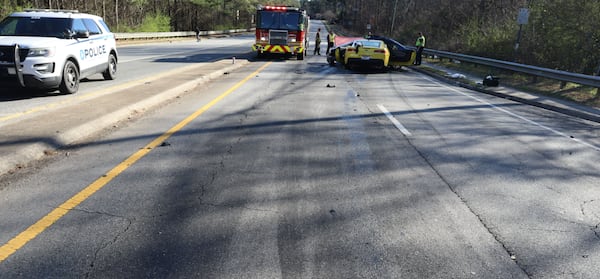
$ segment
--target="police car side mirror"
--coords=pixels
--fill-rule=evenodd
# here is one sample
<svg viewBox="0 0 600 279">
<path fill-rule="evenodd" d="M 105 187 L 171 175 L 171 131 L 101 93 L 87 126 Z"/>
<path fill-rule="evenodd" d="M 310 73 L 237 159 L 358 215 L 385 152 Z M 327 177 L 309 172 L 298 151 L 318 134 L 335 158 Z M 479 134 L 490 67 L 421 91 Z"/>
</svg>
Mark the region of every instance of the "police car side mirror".
<svg viewBox="0 0 600 279">
<path fill-rule="evenodd" d="M 75 37 L 78 38 L 89 38 L 90 34 L 89 31 L 78 31 L 77 33 L 76 31 Z"/>
<path fill-rule="evenodd" d="M 63 31 L 63 34 L 64 38 L 68 39 L 72 39 L 75 35 L 75 34 L 71 29 L 67 28 Z"/>
</svg>

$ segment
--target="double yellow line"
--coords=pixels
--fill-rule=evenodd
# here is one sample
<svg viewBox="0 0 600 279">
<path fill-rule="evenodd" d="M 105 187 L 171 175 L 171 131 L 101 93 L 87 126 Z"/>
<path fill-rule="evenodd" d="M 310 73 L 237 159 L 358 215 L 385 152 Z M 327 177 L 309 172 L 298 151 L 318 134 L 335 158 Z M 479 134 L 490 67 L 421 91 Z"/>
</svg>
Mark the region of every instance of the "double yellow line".
<svg viewBox="0 0 600 279">
<path fill-rule="evenodd" d="M 177 124 L 123 161 L 111 170 L 76 194 L 35 223 L 0 247 L 0 264 L 6 259 L 55 223 L 61 218 L 90 197 L 131 166 L 169 138 L 174 134 L 179 131 L 227 96 L 236 90 L 272 63 L 270 62 L 262 66 L 254 72 L 214 99 Z"/>
</svg>

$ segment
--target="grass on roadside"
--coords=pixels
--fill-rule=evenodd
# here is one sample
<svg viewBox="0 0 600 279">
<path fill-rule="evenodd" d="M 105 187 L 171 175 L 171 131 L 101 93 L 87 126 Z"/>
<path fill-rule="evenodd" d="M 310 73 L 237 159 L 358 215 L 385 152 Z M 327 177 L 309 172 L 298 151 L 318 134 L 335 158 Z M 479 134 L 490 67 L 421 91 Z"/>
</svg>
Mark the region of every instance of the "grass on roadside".
<svg viewBox="0 0 600 279">
<path fill-rule="evenodd" d="M 469 63 L 456 63 L 446 59 L 444 60 L 428 58 L 426 62 L 451 70 L 466 74 L 484 77 L 490 74 L 500 78 L 500 85 L 538 94 L 567 100 L 593 107 L 600 108 L 600 94 L 598 94 L 599 89 L 594 88 L 572 83 L 563 83 L 559 81 L 517 73 Z M 425 67 L 421 69 L 435 72 L 444 76 L 444 72 L 431 68 L 426 69 Z"/>
</svg>

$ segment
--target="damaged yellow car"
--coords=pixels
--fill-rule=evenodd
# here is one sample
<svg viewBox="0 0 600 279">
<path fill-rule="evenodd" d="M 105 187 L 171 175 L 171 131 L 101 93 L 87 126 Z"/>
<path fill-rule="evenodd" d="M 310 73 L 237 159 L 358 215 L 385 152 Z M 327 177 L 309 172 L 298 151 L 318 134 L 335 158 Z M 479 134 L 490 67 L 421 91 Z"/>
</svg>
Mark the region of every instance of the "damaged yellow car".
<svg viewBox="0 0 600 279">
<path fill-rule="evenodd" d="M 368 68 L 385 69 L 398 68 L 404 66 L 408 66 L 413 64 L 416 57 L 416 52 L 412 49 L 405 46 L 390 38 L 381 36 L 371 36 L 364 39 L 356 39 L 336 47 L 329 53 L 327 59 L 329 64 L 333 66 L 338 62 L 347 68 L 352 69 L 364 69 Z"/>
<path fill-rule="evenodd" d="M 363 69 L 367 68 L 384 69 L 388 66 L 390 55 L 390 53 L 385 43 L 380 40 L 375 40 L 364 39 L 360 40 L 355 40 L 349 43 L 337 47 L 332 51 L 331 58 L 328 56 L 328 61 L 330 65 L 334 65 L 336 60 L 349 69 Z"/>
</svg>

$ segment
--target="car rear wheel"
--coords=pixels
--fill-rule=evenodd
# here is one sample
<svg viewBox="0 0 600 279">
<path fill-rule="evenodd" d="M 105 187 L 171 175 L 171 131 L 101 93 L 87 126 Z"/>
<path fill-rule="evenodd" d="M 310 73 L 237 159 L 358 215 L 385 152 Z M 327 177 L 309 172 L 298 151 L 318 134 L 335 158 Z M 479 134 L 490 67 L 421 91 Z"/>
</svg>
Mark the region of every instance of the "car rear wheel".
<svg viewBox="0 0 600 279">
<path fill-rule="evenodd" d="M 335 57 L 333 57 L 330 55 L 327 56 L 327 61 L 330 66 L 335 66 Z"/>
<path fill-rule="evenodd" d="M 63 94 L 73 94 L 78 91 L 79 83 L 79 71 L 77 67 L 73 62 L 69 60 L 65 64 L 63 70 L 62 79 L 61 83 L 59 87 L 59 91 Z"/>
<path fill-rule="evenodd" d="M 113 80 L 116 78 L 117 66 L 117 61 L 116 57 L 112 54 L 109 55 L 108 65 L 107 69 L 102 73 L 105 80 Z"/>
</svg>

